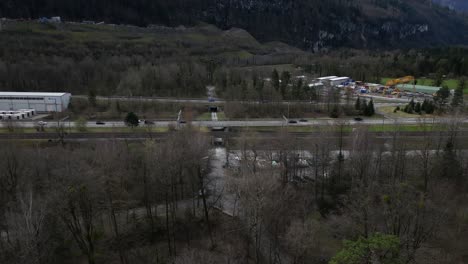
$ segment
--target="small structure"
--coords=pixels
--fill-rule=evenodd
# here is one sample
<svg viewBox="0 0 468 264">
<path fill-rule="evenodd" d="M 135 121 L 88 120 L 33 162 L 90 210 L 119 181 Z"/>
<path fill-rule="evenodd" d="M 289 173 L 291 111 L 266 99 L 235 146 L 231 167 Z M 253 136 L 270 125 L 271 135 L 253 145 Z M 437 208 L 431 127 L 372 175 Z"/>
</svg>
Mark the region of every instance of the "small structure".
<svg viewBox="0 0 468 264">
<path fill-rule="evenodd" d="M 53 93 L 31 92 L 0 92 L 0 109 L 4 109 L 6 111 L 17 111 L 25 109 L 33 109 L 34 113 L 39 112 L 61 112 L 65 111 L 68 107 L 71 97 L 71 93 Z"/>
<path fill-rule="evenodd" d="M 325 85 L 321 82 L 314 82 L 316 83 L 312 83 L 308 84 L 308 87 L 312 89 L 322 89 L 324 86 Z"/>
<path fill-rule="evenodd" d="M 330 80 L 339 77 L 337 76 L 328 76 L 324 77 L 320 77 L 316 79 L 317 81 L 321 82 Z"/>
<path fill-rule="evenodd" d="M 346 83 L 350 81 L 351 79 L 348 77 L 337 77 L 335 78 L 329 79 L 330 85 L 332 86 L 334 86 L 343 85 L 341 84 Z"/>
</svg>

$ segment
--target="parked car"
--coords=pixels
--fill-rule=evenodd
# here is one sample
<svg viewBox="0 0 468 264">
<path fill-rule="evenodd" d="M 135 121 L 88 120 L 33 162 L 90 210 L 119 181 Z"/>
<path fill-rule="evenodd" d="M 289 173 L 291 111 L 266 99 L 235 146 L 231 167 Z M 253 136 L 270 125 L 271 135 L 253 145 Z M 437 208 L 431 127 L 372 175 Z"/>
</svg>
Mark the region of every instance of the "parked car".
<svg viewBox="0 0 468 264">
<path fill-rule="evenodd" d="M 101 121 L 96 121 L 96 124 L 99 125 L 105 125 L 105 122 Z"/>
<path fill-rule="evenodd" d="M 288 123 L 292 124 L 296 124 L 299 123 L 295 120 L 289 120 Z"/>
<path fill-rule="evenodd" d="M 304 119 L 300 119 L 299 121 L 303 123 L 305 123 L 309 121 L 305 119 Z"/>
<path fill-rule="evenodd" d="M 151 125 L 156 124 L 152 121 L 146 120 L 145 119 L 144 124 L 149 125 Z"/>
<path fill-rule="evenodd" d="M 39 121 L 36 123 L 40 126 L 46 126 L 47 124 L 47 122 L 43 121 Z"/>
<path fill-rule="evenodd" d="M 360 117 L 355 117 L 354 120 L 357 121 L 362 121 L 364 120 Z"/>
</svg>

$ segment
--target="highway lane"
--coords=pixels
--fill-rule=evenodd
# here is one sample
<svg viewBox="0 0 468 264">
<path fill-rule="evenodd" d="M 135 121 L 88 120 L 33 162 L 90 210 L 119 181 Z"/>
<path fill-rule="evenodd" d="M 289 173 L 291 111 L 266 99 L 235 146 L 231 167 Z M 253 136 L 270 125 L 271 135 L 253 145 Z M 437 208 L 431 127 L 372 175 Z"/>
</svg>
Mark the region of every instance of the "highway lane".
<svg viewBox="0 0 468 264">
<path fill-rule="evenodd" d="M 319 126 L 330 126 L 342 124 L 353 125 L 386 125 L 396 124 L 407 125 L 415 125 L 424 123 L 429 124 L 438 124 L 451 122 L 454 119 L 446 118 L 401 118 L 396 120 L 388 119 L 365 119 L 361 121 L 357 121 L 350 119 L 311 119 L 307 122 L 289 123 L 285 120 L 244 120 L 222 121 L 193 121 L 192 126 L 209 127 L 278 127 L 291 126 L 296 127 Z M 104 124 L 96 124 L 96 122 L 87 122 L 86 126 L 90 128 L 120 128 L 127 127 L 123 121 L 105 121 Z M 76 126 L 76 123 L 67 121 L 59 122 L 52 121 L 47 123 L 46 127 L 52 128 L 60 125 L 66 127 L 72 128 Z M 171 125 L 177 126 L 177 121 L 154 121 L 153 127 L 167 127 Z M 29 121 L 20 121 L 15 123 L 16 126 L 26 128 L 33 128 L 37 126 L 37 122 Z M 461 119 L 458 120 L 464 124 L 468 124 L 468 118 Z M 8 123 L 0 122 L 0 127 L 6 127 Z M 141 124 L 143 126 L 147 125 Z"/>
</svg>

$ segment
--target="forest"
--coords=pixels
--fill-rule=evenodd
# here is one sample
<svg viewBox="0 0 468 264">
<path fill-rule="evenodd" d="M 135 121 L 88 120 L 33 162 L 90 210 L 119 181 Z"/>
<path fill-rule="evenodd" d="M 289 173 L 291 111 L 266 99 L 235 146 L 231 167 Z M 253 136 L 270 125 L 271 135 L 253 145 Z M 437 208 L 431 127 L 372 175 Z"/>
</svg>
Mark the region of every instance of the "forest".
<svg viewBox="0 0 468 264">
<path fill-rule="evenodd" d="M 383 77 L 397 77 L 409 75 L 432 78 L 438 75 L 458 79 L 468 72 L 468 50 L 463 47 L 455 47 L 382 51 L 366 51 L 350 49 L 341 49 L 319 54 L 305 52 L 281 43 L 259 43 L 247 32 L 239 29 L 223 30 L 204 24 L 189 28 L 173 28 L 159 27 L 147 28 L 103 25 L 43 24 L 32 22 L 6 22 L 0 34 L 0 89 L 19 91 L 62 91 L 85 96 L 91 92 L 100 95 L 179 97 L 204 97 L 206 85 L 214 85 L 219 88 L 219 97 L 260 100 L 258 92 L 264 90 L 273 90 L 271 85 L 263 80 L 271 77 L 274 70 L 298 87 L 307 83 L 295 83 L 294 76 L 306 74 L 313 76 L 338 75 L 351 77 L 356 80 L 379 83 Z M 276 91 L 267 92 L 269 100 L 288 99 L 302 99 L 303 94 L 286 94 Z"/>
<path fill-rule="evenodd" d="M 176 263 L 180 264 L 245 263 L 448 263 L 463 262 L 466 258 L 468 158 L 466 150 L 466 135 L 459 120 L 454 119 L 437 127 L 422 123 L 418 139 L 405 134 L 395 125 L 394 131 L 377 134 L 364 126 L 351 130 L 346 123 L 320 128 L 313 137 L 301 138 L 284 131 L 278 131 L 274 141 L 252 131 L 246 131 L 234 138 L 226 138 L 225 147 L 213 147 L 207 134 L 188 127 L 170 134 L 163 140 L 87 142 L 4 142 L 0 149 L 0 263 Z"/>
</svg>

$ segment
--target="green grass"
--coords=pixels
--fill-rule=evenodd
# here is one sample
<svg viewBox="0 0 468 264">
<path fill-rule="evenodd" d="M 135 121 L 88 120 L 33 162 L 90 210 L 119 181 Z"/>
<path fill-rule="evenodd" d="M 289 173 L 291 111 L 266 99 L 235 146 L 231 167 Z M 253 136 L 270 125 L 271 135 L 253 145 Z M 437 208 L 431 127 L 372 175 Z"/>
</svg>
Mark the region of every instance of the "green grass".
<svg viewBox="0 0 468 264">
<path fill-rule="evenodd" d="M 401 111 L 405 108 L 405 104 L 403 104 L 399 106 L 401 110 L 396 112 L 396 114 L 394 111 L 396 107 L 394 106 L 387 106 L 378 108 L 379 111 L 384 112 L 386 116 L 400 118 L 408 118 L 431 117 L 434 115 L 426 115 L 412 114 L 406 113 L 403 111 Z"/>
<path fill-rule="evenodd" d="M 442 85 L 447 85 L 449 89 L 456 89 L 458 85 L 458 80 L 454 79 L 446 79 L 448 80 L 444 80 Z M 433 79 L 425 78 L 420 78 L 422 79 L 417 79 L 417 83 L 418 85 L 429 86 L 436 86 L 434 85 L 434 81 Z M 384 77 L 386 78 L 382 78 L 381 83 L 382 84 L 386 84 L 387 81 L 395 78 Z M 466 89 L 465 92 L 468 93 L 468 89 Z"/>
</svg>

